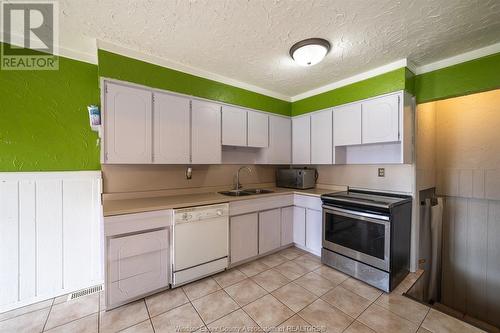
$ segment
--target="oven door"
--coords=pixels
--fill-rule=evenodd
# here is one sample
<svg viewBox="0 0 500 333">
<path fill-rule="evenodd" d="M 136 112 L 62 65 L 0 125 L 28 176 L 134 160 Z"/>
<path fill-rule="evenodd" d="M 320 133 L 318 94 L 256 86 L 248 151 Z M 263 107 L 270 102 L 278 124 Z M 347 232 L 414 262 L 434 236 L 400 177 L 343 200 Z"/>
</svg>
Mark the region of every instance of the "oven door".
<svg viewBox="0 0 500 333">
<path fill-rule="evenodd" d="M 389 216 L 373 214 L 323 205 L 323 247 L 330 250 L 388 272 L 390 268 L 390 225 Z"/>
</svg>

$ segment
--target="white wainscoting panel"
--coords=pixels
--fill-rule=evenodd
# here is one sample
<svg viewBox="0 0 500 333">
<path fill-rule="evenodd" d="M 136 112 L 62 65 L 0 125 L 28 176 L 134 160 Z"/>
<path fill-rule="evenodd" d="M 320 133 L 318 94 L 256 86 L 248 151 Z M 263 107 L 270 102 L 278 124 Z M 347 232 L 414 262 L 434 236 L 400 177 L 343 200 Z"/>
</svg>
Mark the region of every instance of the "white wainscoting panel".
<svg viewBox="0 0 500 333">
<path fill-rule="evenodd" d="M 78 171 L 74 172 L 16 172 L 0 173 L 0 313 L 11 309 L 101 283 L 103 282 L 102 261 L 102 209 L 101 204 L 102 180 L 100 171 Z"/>
</svg>

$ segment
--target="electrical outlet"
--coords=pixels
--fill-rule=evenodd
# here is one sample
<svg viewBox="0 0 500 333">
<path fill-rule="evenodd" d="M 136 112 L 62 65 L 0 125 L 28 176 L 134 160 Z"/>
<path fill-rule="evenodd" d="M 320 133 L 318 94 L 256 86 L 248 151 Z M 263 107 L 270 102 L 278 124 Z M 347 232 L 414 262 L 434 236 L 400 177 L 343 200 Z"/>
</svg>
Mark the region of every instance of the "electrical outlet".
<svg viewBox="0 0 500 333">
<path fill-rule="evenodd" d="M 385 168 L 378 168 L 378 177 L 385 177 Z"/>
</svg>

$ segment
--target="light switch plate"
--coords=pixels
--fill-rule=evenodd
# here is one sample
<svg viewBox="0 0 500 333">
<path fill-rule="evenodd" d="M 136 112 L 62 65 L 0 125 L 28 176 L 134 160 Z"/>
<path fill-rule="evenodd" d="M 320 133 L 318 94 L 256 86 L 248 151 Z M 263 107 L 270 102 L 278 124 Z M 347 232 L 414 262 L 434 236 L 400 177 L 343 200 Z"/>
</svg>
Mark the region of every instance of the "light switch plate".
<svg viewBox="0 0 500 333">
<path fill-rule="evenodd" d="M 385 168 L 378 168 L 378 177 L 385 177 Z"/>
</svg>

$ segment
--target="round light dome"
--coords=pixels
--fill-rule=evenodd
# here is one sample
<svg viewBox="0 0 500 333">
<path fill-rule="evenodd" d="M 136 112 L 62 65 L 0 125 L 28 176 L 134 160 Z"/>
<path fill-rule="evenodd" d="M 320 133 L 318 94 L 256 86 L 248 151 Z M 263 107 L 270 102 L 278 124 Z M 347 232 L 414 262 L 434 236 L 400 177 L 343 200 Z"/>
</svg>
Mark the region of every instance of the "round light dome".
<svg viewBox="0 0 500 333">
<path fill-rule="evenodd" d="M 290 55 L 299 65 L 306 66 L 311 66 L 316 64 L 323 60 L 330 48 L 330 44 L 327 40 L 319 38 L 312 38 L 300 41 L 293 45 L 290 50 Z"/>
</svg>

